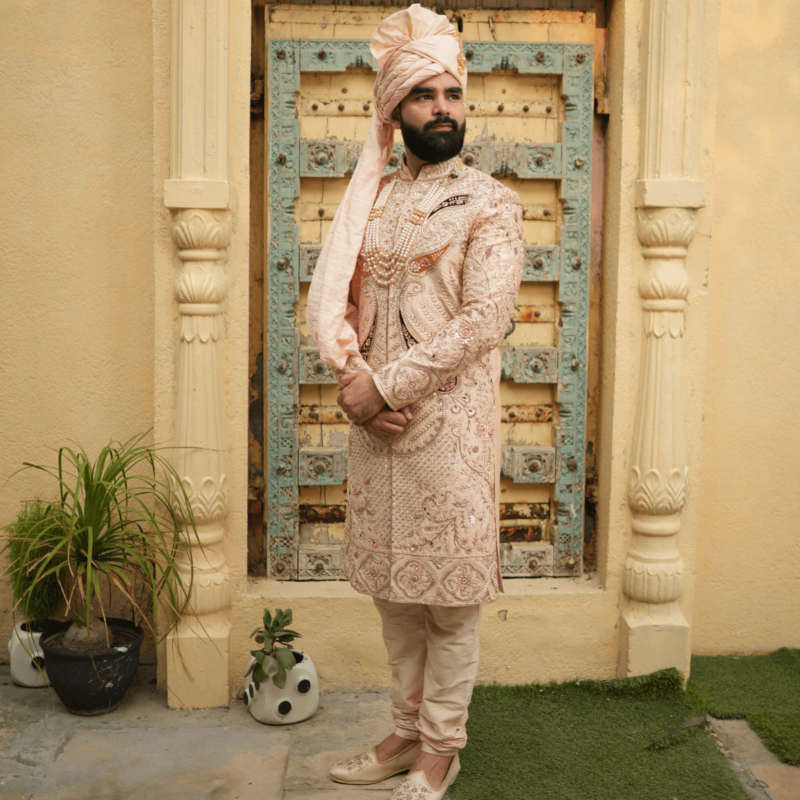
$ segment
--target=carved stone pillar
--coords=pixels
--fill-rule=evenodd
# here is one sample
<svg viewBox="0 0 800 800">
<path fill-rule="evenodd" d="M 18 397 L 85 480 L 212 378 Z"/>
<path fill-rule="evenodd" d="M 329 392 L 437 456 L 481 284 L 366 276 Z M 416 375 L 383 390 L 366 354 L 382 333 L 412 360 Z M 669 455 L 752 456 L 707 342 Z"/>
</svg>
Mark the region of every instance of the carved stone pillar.
<svg viewBox="0 0 800 800">
<path fill-rule="evenodd" d="M 187 0 L 174 0 L 172 22 L 172 87 L 171 176 L 165 183 L 165 205 L 172 211 L 172 235 L 180 265 L 174 284 L 178 315 L 178 341 L 173 464 L 190 499 L 198 534 L 180 566 L 184 585 L 193 584 L 186 616 L 167 641 L 168 701 L 174 707 L 209 707 L 229 704 L 230 604 L 230 574 L 223 550 L 228 510 L 228 439 L 225 412 L 223 360 L 223 303 L 229 287 L 224 265 L 231 230 L 227 176 L 227 57 L 228 17 L 227 0 L 206 0 L 201 5 Z"/>
<path fill-rule="evenodd" d="M 700 62 L 702 43 L 703 0 L 647 0 L 645 18 L 647 45 L 643 53 L 644 88 L 640 172 L 636 187 L 637 230 L 644 262 L 638 287 L 642 305 L 644 343 L 637 396 L 628 495 L 632 516 L 632 539 L 624 568 L 620 663 L 621 676 L 645 674 L 674 665 L 687 675 L 690 656 L 690 628 L 679 603 L 684 587 L 684 563 L 677 543 L 689 485 L 684 412 L 683 343 L 686 301 L 690 289 L 685 267 L 688 247 L 695 234 L 697 209 L 704 205 L 704 186 L 698 179 L 700 116 Z"/>
</svg>

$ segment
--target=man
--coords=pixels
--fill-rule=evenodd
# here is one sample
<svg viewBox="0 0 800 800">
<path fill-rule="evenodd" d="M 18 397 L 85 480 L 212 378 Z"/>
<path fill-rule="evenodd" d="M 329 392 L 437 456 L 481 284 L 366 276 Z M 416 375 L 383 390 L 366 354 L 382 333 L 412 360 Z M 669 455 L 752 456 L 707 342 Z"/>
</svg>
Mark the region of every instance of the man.
<svg viewBox="0 0 800 800">
<path fill-rule="evenodd" d="M 324 359 L 340 371 L 339 402 L 350 420 L 345 573 L 356 591 L 372 595 L 381 618 L 393 681 L 391 696 L 395 732 L 367 752 L 333 765 L 332 778 L 350 784 L 374 783 L 410 768 L 411 772 L 393 792 L 393 800 L 440 800 L 459 772 L 458 751 L 466 745 L 465 722 L 477 671 L 480 607 L 502 592 L 498 553 L 499 345 L 506 331 L 520 282 L 523 257 L 521 209 L 517 196 L 486 174 L 466 167 L 460 158 L 465 130 L 466 64 L 457 34 L 446 18 L 414 5 L 387 18 L 374 33 L 371 49 L 378 62 L 373 120 L 362 154 L 319 257 L 309 295 L 307 320 Z M 383 178 L 396 128 L 401 130 L 406 150 L 402 169 Z"/>
</svg>

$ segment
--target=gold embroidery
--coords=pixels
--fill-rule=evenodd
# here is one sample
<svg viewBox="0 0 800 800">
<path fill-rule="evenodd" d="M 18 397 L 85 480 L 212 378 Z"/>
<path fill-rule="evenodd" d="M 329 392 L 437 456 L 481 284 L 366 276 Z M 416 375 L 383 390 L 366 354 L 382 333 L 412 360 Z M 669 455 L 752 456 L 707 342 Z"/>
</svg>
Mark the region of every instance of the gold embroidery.
<svg viewBox="0 0 800 800">
<path fill-rule="evenodd" d="M 447 243 L 444 247 L 429 253 L 417 257 L 411 260 L 409 264 L 409 270 L 412 274 L 419 275 L 429 271 L 436 265 L 448 249 L 451 243 Z"/>
<path fill-rule="evenodd" d="M 459 45 L 459 53 L 457 59 L 457 65 L 459 75 L 465 75 L 467 67 L 466 62 L 463 50 L 463 43 L 460 35 L 457 30 L 454 30 L 455 35 Z"/>
</svg>

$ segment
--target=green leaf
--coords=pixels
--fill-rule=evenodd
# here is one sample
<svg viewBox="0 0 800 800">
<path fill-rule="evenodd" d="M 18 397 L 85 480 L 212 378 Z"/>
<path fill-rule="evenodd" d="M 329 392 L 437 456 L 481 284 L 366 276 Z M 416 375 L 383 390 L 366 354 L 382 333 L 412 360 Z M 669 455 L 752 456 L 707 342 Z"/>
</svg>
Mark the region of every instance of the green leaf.
<svg viewBox="0 0 800 800">
<path fill-rule="evenodd" d="M 296 638 L 298 638 L 293 634 L 283 633 L 276 636 L 276 641 L 284 644 L 288 644 Z"/>
<path fill-rule="evenodd" d="M 257 661 L 259 664 L 263 664 L 265 660 L 267 657 L 266 653 L 262 650 L 263 651 L 258 651 L 255 653 L 255 657 Z"/>
<path fill-rule="evenodd" d="M 265 667 L 267 676 L 270 677 L 276 674 L 279 670 L 279 666 L 274 658 L 268 657 Z"/>
<path fill-rule="evenodd" d="M 253 673 L 253 680 L 258 684 L 265 682 L 268 679 L 268 675 L 260 665 L 258 665 Z"/>
<path fill-rule="evenodd" d="M 286 626 L 292 623 L 292 609 L 286 609 L 283 616 L 282 622 L 282 626 Z"/>
<path fill-rule="evenodd" d="M 282 689 L 285 687 L 286 683 L 287 674 L 285 669 L 279 668 L 278 672 L 273 676 L 273 682 L 278 688 Z"/>
<path fill-rule="evenodd" d="M 264 636 L 259 634 L 255 638 L 256 643 L 262 644 L 266 641 Z"/>
<path fill-rule="evenodd" d="M 264 628 L 269 628 L 272 620 L 271 614 L 268 608 L 264 610 L 263 620 Z"/>
<path fill-rule="evenodd" d="M 293 668 L 296 663 L 292 651 L 288 648 L 281 648 L 276 653 L 275 658 L 280 667 L 287 670 Z"/>
<path fill-rule="evenodd" d="M 258 666 L 257 662 L 253 661 L 255 662 L 251 663 L 247 671 L 246 672 L 244 677 L 246 677 L 251 674 L 252 671 L 253 673 L 254 668 Z"/>
</svg>

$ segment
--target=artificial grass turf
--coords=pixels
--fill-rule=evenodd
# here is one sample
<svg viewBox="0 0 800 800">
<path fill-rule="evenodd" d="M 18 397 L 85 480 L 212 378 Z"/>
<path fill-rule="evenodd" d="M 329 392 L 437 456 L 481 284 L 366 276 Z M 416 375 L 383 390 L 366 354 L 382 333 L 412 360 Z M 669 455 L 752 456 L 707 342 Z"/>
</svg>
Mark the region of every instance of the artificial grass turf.
<svg viewBox="0 0 800 800">
<path fill-rule="evenodd" d="M 697 656 L 692 658 L 689 692 L 696 697 L 700 709 L 718 718 L 745 718 L 771 751 L 783 761 L 800 767 L 800 650 L 782 648 L 767 655 L 734 657 L 728 656 L 705 657 Z"/>
<path fill-rule="evenodd" d="M 697 714 L 682 687 L 682 676 L 674 669 L 643 677 L 605 682 L 587 681 L 561 684 L 513 686 L 487 685 L 475 687 L 467 724 L 468 744 L 461 756 L 462 770 L 448 794 L 452 800 L 674 800 L 750 800 L 725 759 L 703 729 L 693 728 L 662 741 L 661 748 L 651 746 L 652 740 L 677 728 L 681 722 Z"/>
</svg>

